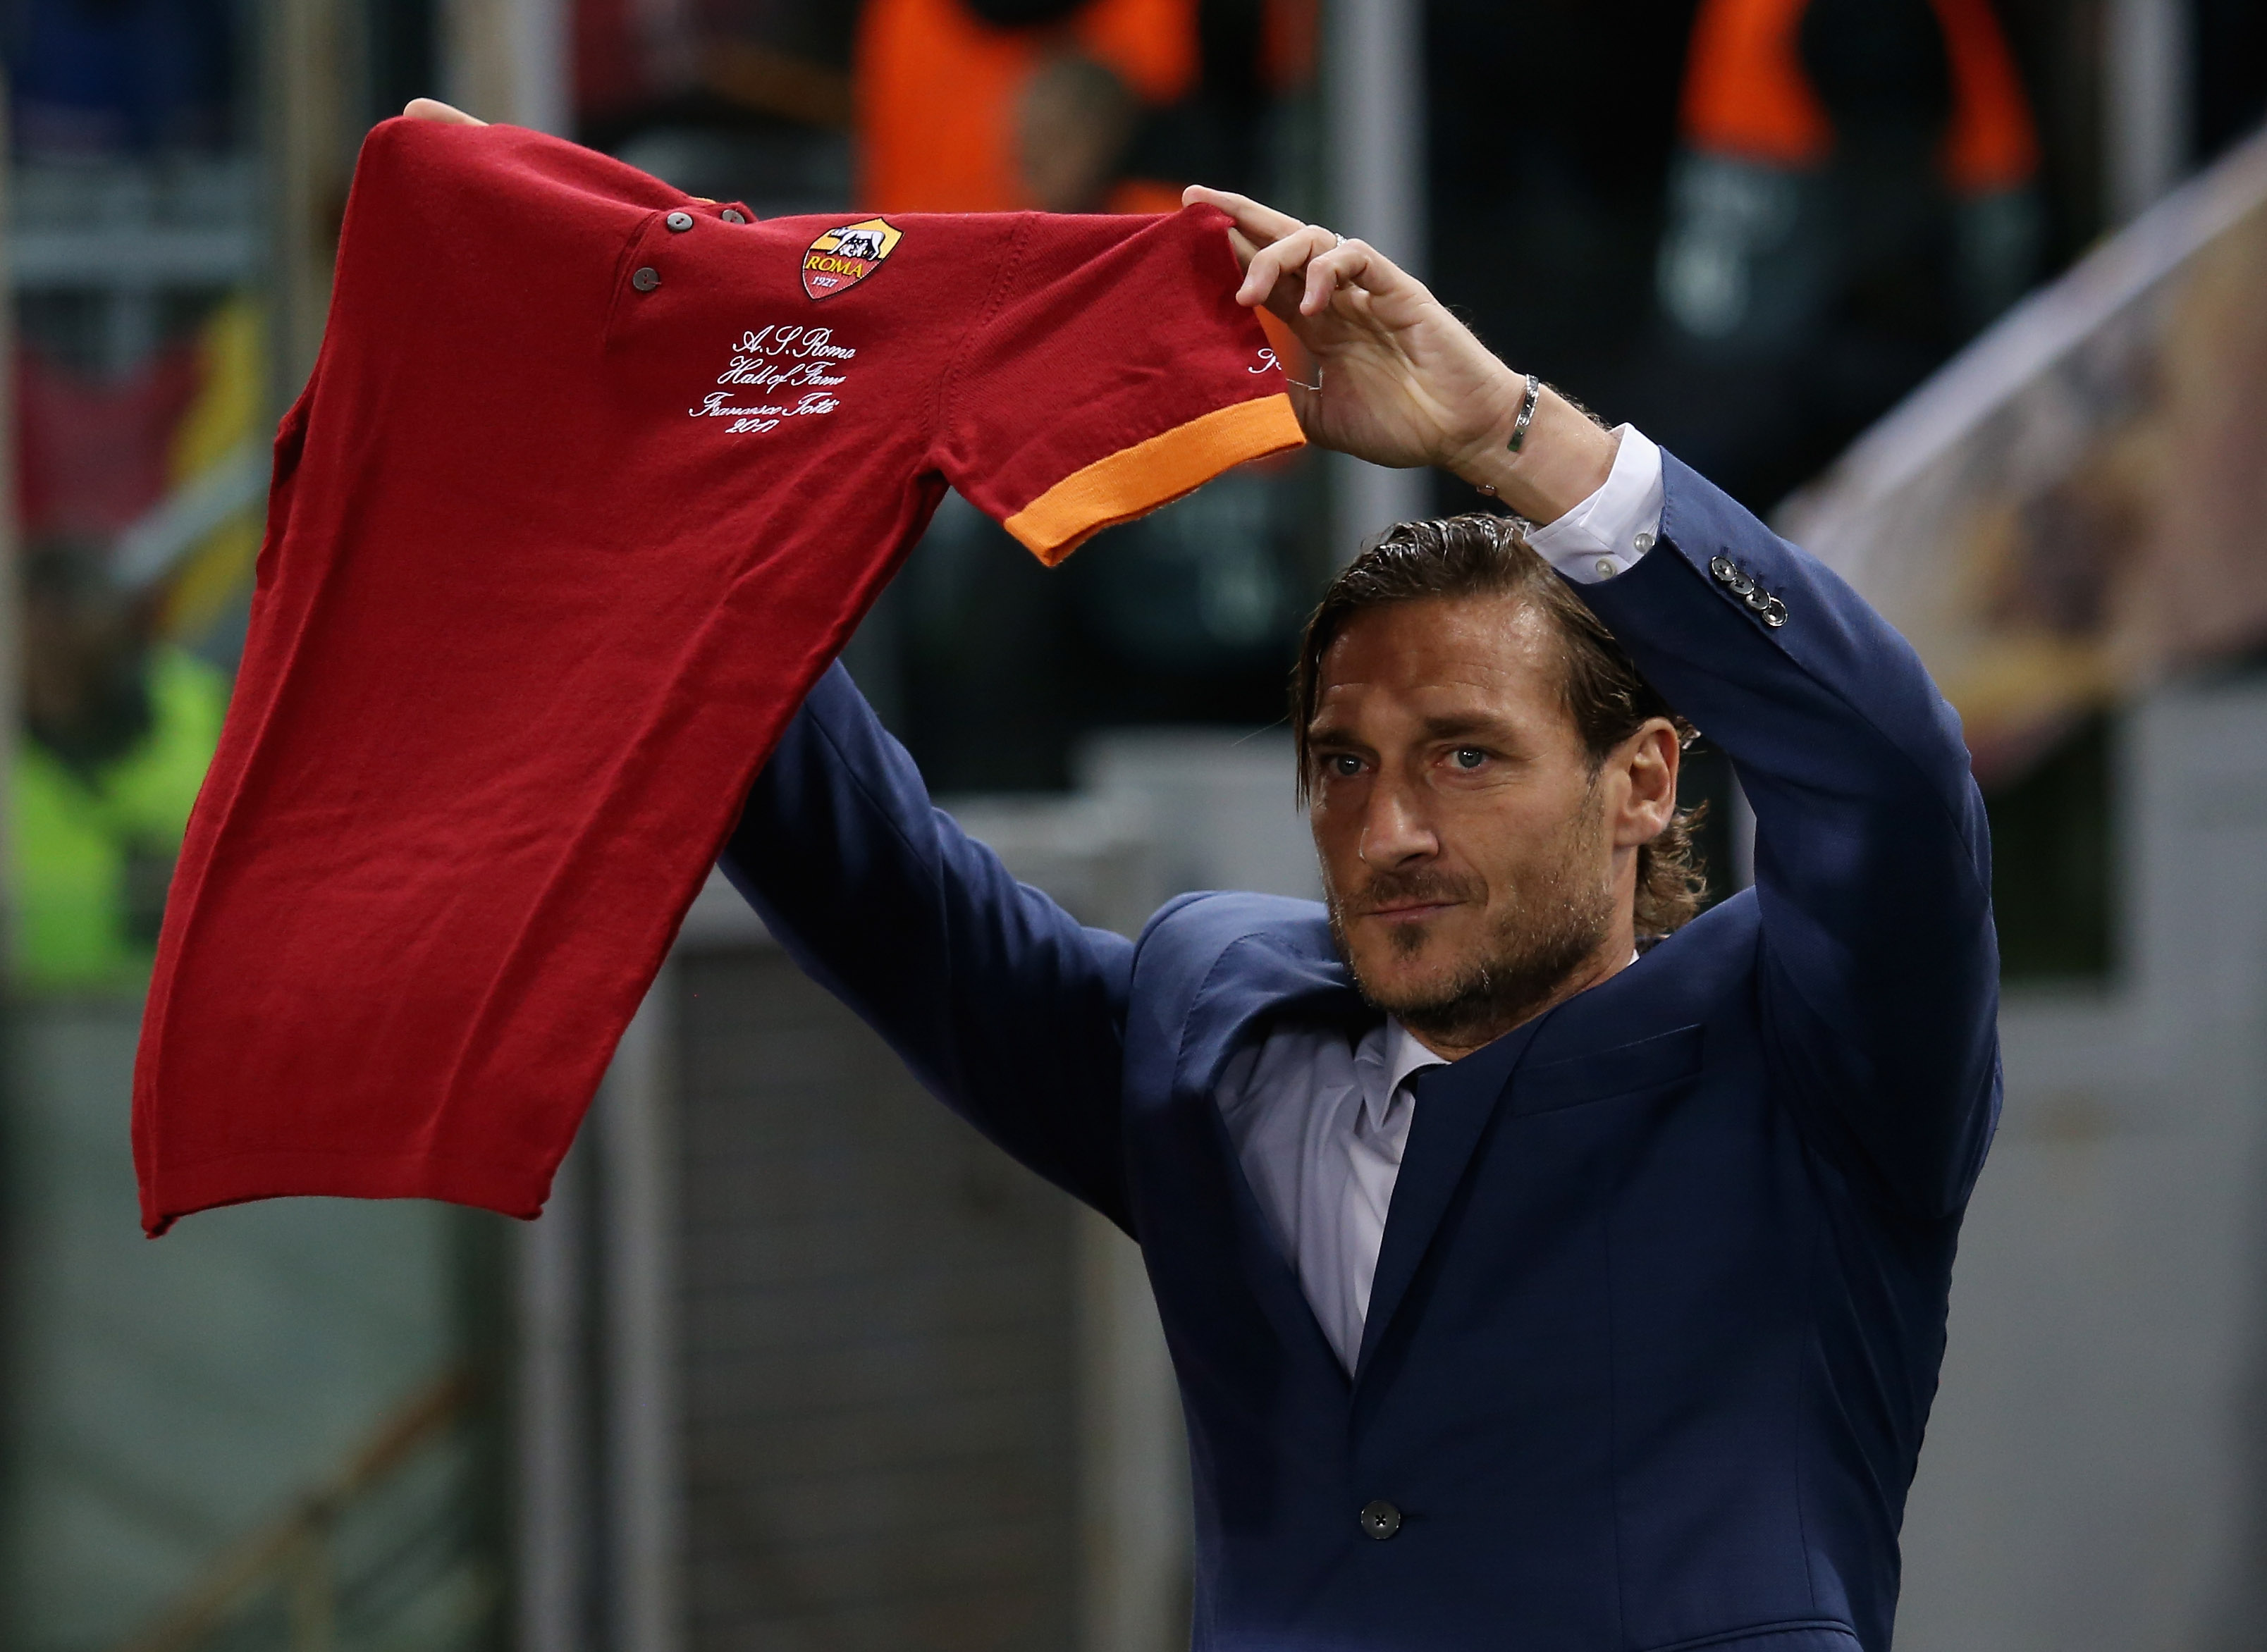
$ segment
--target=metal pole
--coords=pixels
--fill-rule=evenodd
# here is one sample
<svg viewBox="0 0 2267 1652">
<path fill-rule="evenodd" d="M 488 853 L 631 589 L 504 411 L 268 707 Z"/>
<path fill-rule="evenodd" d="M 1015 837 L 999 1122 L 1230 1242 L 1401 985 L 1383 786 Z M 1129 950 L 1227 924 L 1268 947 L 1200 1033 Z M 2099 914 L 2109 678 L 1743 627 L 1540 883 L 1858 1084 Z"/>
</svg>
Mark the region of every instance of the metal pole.
<svg viewBox="0 0 2267 1652">
<path fill-rule="evenodd" d="M 515 120 L 519 123 L 556 135 L 569 135 L 572 130 L 570 33 L 567 0 L 509 0 L 512 54 L 517 67 Z"/>
<path fill-rule="evenodd" d="M 442 81 L 447 99 L 483 119 L 516 124 L 565 136 L 572 125 L 569 12 L 565 0 L 443 0 L 446 60 Z"/>
<path fill-rule="evenodd" d="M 22 650 L 16 481 L 15 289 L 11 282 L 0 281 L 0 867 L 16 865 L 12 832 L 12 785 L 22 711 L 20 703 Z M 0 273 L 11 268 L 11 114 L 4 80 L 0 80 Z M 0 983 L 15 957 L 12 879 L 0 883 Z"/>
<path fill-rule="evenodd" d="M 674 970 L 666 964 L 622 1039 L 604 1087 L 598 1115 L 604 1216 L 602 1232 L 606 1305 L 606 1438 L 613 1652 L 676 1652 L 683 1639 L 679 1588 L 680 1474 L 675 1312 L 676 1144 L 668 1048 Z"/>
<path fill-rule="evenodd" d="M 1421 275 L 1427 263 L 1425 157 L 1424 8 L 1420 0 L 1332 0 L 1326 15 L 1325 125 L 1334 230 L 1370 243 L 1402 267 Z M 1350 559 L 1363 541 L 1396 522 L 1430 514 L 1430 471 L 1390 470 L 1334 454 L 1332 472 L 1334 552 Z"/>
<path fill-rule="evenodd" d="M 1186 1447 L 1173 1368 L 1139 1247 L 1101 1216 L 1082 1210 L 1077 1213 L 1075 1245 L 1079 1282 L 1078 1340 L 1080 1362 L 1082 1580 L 1078 1647 L 1081 1652 L 1167 1652 L 1187 1644 L 1191 1537 Z"/>
<path fill-rule="evenodd" d="M 2104 11 L 2104 178 L 2106 217 L 2112 228 L 2131 220 L 2172 188 L 2190 170 L 2193 64 L 2188 5 L 2182 0 L 2109 0 Z"/>
<path fill-rule="evenodd" d="M 345 160 L 338 9 L 334 0 L 277 0 L 268 13 L 267 72 L 271 126 L 269 150 L 276 411 L 295 400 L 315 363 L 326 317 L 336 251 L 331 213 L 344 190 Z"/>
<path fill-rule="evenodd" d="M 522 1235 L 518 1262 L 518 1379 L 516 1603 L 517 1652 L 591 1652 L 594 1544 L 605 1542 L 614 1590 L 607 1639 L 619 1652 L 666 1652 L 671 1639 L 642 1639 L 642 1625 L 657 1611 L 647 1553 L 656 1544 L 633 1512 L 652 1479 L 651 1448 L 642 1436 L 625 1447 L 617 1422 L 604 1442 L 609 1499 L 601 1511 L 592 1482 L 600 1422 L 589 1362 L 597 1291 L 587 1261 L 593 1223 L 600 1218 L 591 1184 L 596 1168 L 610 1205 L 620 1176 L 618 1115 L 637 1110 L 647 1091 L 633 1073 L 642 1060 L 635 1023 L 582 1137 L 561 1166 L 546 1210 Z M 570 38 L 566 0 L 442 0 L 443 94 L 476 115 L 564 135 L 572 128 Z M 651 1384 L 643 1346 L 630 1356 L 632 1393 L 623 1393 L 623 1351 L 610 1348 L 609 1420 Z M 622 1280 L 613 1209 L 605 1210 L 610 1305 L 635 1283 Z M 674 1602 L 664 1593 L 658 1609 L 665 1617 Z M 621 1325 L 612 1323 L 609 1341 L 619 1344 Z"/>
<path fill-rule="evenodd" d="M 586 1265 L 591 1150 L 580 1142 L 562 1164 L 542 1217 L 520 1231 L 517 1276 L 518 1394 L 517 1410 L 517 1642 L 518 1652 L 585 1652 L 591 1507 L 588 1451 L 593 1421 L 586 1371 L 591 1291 Z"/>
</svg>

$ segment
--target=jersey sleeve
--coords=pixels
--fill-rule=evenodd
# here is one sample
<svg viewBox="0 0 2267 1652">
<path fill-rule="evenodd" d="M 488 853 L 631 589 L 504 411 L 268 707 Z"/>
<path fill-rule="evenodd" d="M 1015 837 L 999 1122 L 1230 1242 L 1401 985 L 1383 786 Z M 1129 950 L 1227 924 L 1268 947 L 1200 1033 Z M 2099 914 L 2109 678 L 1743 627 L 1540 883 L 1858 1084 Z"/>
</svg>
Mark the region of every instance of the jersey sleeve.
<svg viewBox="0 0 2267 1652">
<path fill-rule="evenodd" d="M 963 347 L 944 397 L 935 463 L 949 482 L 1052 566 L 1099 530 L 1148 513 L 1241 463 L 1297 446 L 1303 441 L 1286 393 L 1284 373 L 1255 315 L 1234 302 L 1240 274 L 1226 236 L 1227 216 L 1208 206 L 1156 218 L 1028 215 L 1017 219 L 1004 245 L 991 299 Z"/>
</svg>

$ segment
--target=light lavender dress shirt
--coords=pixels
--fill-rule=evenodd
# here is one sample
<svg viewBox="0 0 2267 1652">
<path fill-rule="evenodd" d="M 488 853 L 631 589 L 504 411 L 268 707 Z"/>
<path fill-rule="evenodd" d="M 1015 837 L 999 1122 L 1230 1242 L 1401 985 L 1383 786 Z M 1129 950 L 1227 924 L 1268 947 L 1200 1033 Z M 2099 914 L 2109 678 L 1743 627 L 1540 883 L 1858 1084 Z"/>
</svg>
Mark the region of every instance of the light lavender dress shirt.
<svg viewBox="0 0 2267 1652">
<path fill-rule="evenodd" d="M 1413 1111 L 1411 1079 L 1425 1067 L 1447 1064 L 1389 1019 L 1354 1043 L 1338 1029 L 1294 1026 L 1279 1028 L 1236 1054 L 1223 1072 L 1215 1097 L 1248 1181 L 1325 1335 L 1350 1372 L 1359 1353 L 1380 1245 Z"/>
<path fill-rule="evenodd" d="M 1339 1028 L 1291 1025 L 1273 1028 L 1230 1058 L 1214 1095 L 1248 1182 L 1323 1331 L 1350 1373 L 1357 1362 L 1383 1230 L 1413 1114 L 1412 1077 L 1428 1066 L 1447 1064 L 1389 1018 L 1354 1041 Z M 1654 546 L 1663 502 L 1662 467 L 1658 447 L 1625 424 L 1613 470 L 1604 485 L 1565 516 L 1531 533 L 1530 543 L 1569 580 L 1589 584 L 1625 572 Z"/>
</svg>

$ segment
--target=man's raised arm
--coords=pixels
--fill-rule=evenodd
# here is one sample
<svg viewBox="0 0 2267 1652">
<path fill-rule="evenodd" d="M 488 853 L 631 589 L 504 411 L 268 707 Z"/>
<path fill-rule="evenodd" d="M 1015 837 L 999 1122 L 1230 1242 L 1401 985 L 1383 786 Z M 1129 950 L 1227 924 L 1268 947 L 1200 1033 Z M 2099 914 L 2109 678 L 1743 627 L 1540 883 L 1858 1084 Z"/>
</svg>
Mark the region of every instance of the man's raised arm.
<svg viewBox="0 0 2267 1652">
<path fill-rule="evenodd" d="M 1309 439 L 1382 464 L 1447 468 L 1538 525 L 1532 543 L 1571 580 L 1658 691 L 1728 751 L 1756 810 L 1764 1026 L 1785 1093 L 1822 1146 L 1899 1208 L 1927 1218 L 1958 1210 L 1979 1165 L 1997 1113 L 1997 963 L 1985 820 L 1955 718 L 1906 642 L 1841 580 L 1633 431 L 1605 431 L 1548 388 L 1503 366 L 1419 283 L 1368 247 L 1230 194 L 1192 190 L 1234 218 L 1247 304 L 1265 303 L 1290 325 L 1320 365 L 1319 388 L 1294 391 Z"/>
<path fill-rule="evenodd" d="M 1014 881 L 994 854 L 931 804 L 913 760 L 883 728 L 838 663 L 821 678 L 754 784 L 720 865 L 798 963 L 879 1031 L 932 1093 L 1027 1166 L 1126 1226 L 1119 1102 L 1124 1018 L 1134 944 L 1111 932 L 1086 929 L 1045 895 Z"/>
<path fill-rule="evenodd" d="M 1840 579 L 1667 455 L 1658 544 L 1627 572 L 1580 588 L 1654 686 L 1728 752 L 1756 814 L 1756 875 L 1761 921 L 1760 1008 L 1775 1067 L 1823 1146 L 1910 1213 L 1933 1218 L 1958 1210 L 1980 1166 L 1997 1113 L 1997 947 L 1991 914 L 1988 830 L 1955 713 L 1936 691 L 1911 647 Z"/>
</svg>

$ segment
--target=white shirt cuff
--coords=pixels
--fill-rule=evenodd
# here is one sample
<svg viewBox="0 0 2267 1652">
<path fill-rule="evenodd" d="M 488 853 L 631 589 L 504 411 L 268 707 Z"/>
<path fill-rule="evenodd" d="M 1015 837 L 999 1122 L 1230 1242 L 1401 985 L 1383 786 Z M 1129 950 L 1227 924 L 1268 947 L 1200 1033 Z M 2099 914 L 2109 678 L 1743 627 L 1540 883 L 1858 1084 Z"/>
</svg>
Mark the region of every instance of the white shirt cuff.
<svg viewBox="0 0 2267 1652">
<path fill-rule="evenodd" d="M 1632 426 L 1625 423 L 1614 431 L 1618 440 L 1617 457 L 1608 479 L 1597 490 L 1557 521 L 1530 532 L 1529 544 L 1562 574 L 1579 584 L 1598 582 L 1625 572 L 1654 547 L 1658 537 L 1665 495 L 1660 449 Z"/>
</svg>

